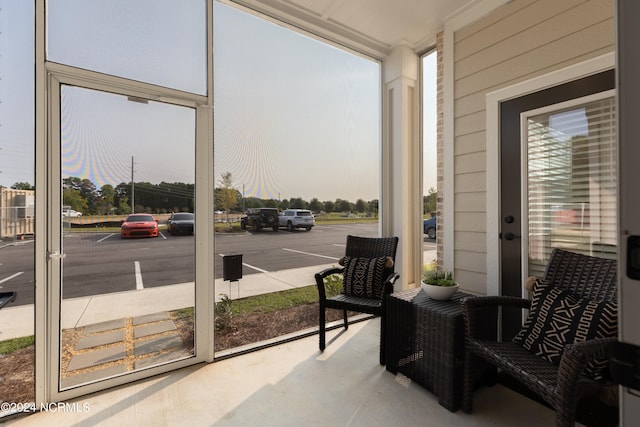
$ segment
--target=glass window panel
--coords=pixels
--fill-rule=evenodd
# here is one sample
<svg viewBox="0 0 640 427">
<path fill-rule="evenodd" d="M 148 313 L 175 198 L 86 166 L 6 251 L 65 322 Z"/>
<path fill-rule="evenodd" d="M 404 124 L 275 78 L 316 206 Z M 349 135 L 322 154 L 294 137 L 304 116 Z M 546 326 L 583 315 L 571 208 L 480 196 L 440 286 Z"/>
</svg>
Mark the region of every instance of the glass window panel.
<svg viewBox="0 0 640 427">
<path fill-rule="evenodd" d="M 422 94 L 423 116 L 423 216 L 422 222 L 423 236 L 423 263 L 426 268 L 437 262 L 436 233 L 438 227 L 436 214 L 437 210 L 437 128 L 438 124 L 437 107 L 438 86 L 437 81 L 437 69 L 438 57 L 437 52 L 433 51 L 422 58 Z"/>
<path fill-rule="evenodd" d="M 301 316 L 305 311 L 317 313 L 317 306 L 300 303 L 318 295 L 310 280 L 311 273 L 335 264 L 343 254 L 347 234 L 377 236 L 380 171 L 380 67 L 378 63 L 336 48 L 216 1 L 214 5 L 215 81 L 215 155 L 216 239 L 216 352 L 310 327 L 317 327 L 311 316 Z M 265 313 L 245 312 L 243 298 L 254 298 L 255 288 L 251 283 L 260 283 L 260 293 L 281 290 L 283 281 L 290 287 L 277 300 L 290 300 L 289 306 Z M 279 231 L 273 224 L 273 210 L 310 209 L 315 214 L 315 224 L 311 229 L 289 227 L 285 218 Z M 239 282 L 223 281 L 223 254 L 242 254 L 243 276 Z M 226 231 L 241 232 L 244 227 L 251 238 L 240 239 Z M 271 209 L 263 226 L 257 208 Z M 270 328 L 256 328 L 248 322 L 262 322 Z"/>
<path fill-rule="evenodd" d="M 616 161 L 615 98 L 607 98 L 562 111 L 557 111 L 534 116 L 528 118 L 528 192 L 529 218 L 529 275 L 541 276 L 551 250 L 556 246 L 595 256 L 615 257 L 617 252 L 616 227 Z"/>
<path fill-rule="evenodd" d="M 0 402 L 33 402 L 35 398 L 34 377 L 34 312 L 35 288 L 34 283 L 35 243 L 34 104 L 34 63 L 34 1 L 0 1 L 0 307 L 0 364 Z M 14 406 L 0 408 L 0 418 L 20 410 Z M 15 299 L 11 302 L 11 293 L 15 293 Z"/>
<path fill-rule="evenodd" d="M 99 1 L 47 0 L 47 58 L 51 61 L 198 94 L 206 94 L 206 2 L 202 0 L 121 0 Z"/>
</svg>

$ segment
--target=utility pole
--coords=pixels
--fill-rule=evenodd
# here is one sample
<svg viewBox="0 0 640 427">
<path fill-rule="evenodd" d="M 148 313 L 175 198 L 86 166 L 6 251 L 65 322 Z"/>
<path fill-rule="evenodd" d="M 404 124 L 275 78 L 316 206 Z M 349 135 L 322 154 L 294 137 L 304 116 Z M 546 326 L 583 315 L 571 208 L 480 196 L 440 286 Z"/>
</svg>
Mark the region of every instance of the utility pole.
<svg viewBox="0 0 640 427">
<path fill-rule="evenodd" d="M 135 204 L 135 200 L 134 193 L 135 192 L 134 187 L 134 158 L 132 155 L 131 166 L 131 213 L 135 213 L 135 207 L 134 209 Z"/>
</svg>

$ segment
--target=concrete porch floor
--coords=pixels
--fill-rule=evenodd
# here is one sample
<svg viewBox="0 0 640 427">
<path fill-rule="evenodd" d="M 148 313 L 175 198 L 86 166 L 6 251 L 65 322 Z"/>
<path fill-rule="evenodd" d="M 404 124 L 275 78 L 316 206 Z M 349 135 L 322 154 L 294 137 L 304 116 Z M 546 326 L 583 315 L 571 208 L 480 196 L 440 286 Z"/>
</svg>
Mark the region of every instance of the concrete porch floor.
<svg viewBox="0 0 640 427">
<path fill-rule="evenodd" d="M 460 410 L 452 413 L 439 405 L 435 395 L 404 377 L 392 375 L 378 364 L 379 318 L 351 325 L 345 333 L 341 329 L 328 332 L 328 346 L 323 354 L 317 350 L 317 335 L 214 363 L 194 366 L 73 400 L 87 411 L 38 413 L 5 422 L 7 426 L 15 427 L 48 425 L 87 426 L 145 425 L 164 426 L 187 425 L 191 427 L 216 425 L 305 426 L 517 426 L 521 427 L 554 425 L 555 420 L 553 411 L 500 385 L 478 390 L 474 400 L 474 414 L 466 414 Z"/>
</svg>

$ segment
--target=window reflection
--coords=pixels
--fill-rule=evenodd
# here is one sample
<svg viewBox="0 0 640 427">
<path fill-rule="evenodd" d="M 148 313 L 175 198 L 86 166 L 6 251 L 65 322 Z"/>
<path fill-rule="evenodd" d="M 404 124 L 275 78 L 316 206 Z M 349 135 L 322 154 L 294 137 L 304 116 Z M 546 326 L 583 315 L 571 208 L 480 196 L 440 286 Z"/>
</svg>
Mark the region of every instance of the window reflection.
<svg viewBox="0 0 640 427">
<path fill-rule="evenodd" d="M 541 275 L 551 250 L 556 247 L 565 248 L 584 254 L 615 259 L 617 252 L 617 228 L 616 203 L 617 199 L 615 103 L 614 98 L 607 98 L 571 108 L 532 116 L 527 119 L 528 216 L 529 275 Z"/>
</svg>

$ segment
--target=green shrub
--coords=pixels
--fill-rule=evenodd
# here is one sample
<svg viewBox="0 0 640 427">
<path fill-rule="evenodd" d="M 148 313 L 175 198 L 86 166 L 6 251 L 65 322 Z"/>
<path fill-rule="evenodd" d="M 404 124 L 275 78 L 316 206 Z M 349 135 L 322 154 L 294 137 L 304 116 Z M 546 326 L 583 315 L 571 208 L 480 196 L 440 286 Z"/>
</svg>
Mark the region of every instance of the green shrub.
<svg viewBox="0 0 640 427">
<path fill-rule="evenodd" d="M 343 285 L 342 275 L 338 274 L 333 274 L 324 278 L 325 290 L 327 298 L 328 297 L 334 296 L 341 293 Z"/>
<path fill-rule="evenodd" d="M 229 327 L 233 318 L 232 301 L 226 294 L 221 294 L 221 301 L 215 303 L 214 314 L 215 312 L 215 330 L 219 332 L 223 331 Z"/>
<path fill-rule="evenodd" d="M 440 286 L 455 286 L 455 283 L 452 272 L 441 271 L 434 269 L 427 269 L 426 267 L 423 273 L 422 281 L 427 284 L 435 285 Z"/>
</svg>

